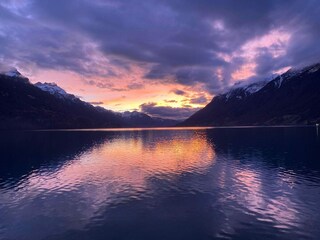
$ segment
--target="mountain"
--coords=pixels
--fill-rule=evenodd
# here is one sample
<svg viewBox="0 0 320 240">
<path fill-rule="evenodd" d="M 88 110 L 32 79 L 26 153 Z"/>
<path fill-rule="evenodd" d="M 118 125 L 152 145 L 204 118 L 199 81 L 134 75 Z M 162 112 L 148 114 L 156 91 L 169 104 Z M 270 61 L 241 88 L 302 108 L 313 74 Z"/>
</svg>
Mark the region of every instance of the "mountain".
<svg viewBox="0 0 320 240">
<path fill-rule="evenodd" d="M 124 120 L 129 126 L 136 127 L 165 127 L 174 126 L 180 123 L 176 120 L 167 119 L 159 118 L 152 117 L 144 113 L 139 112 L 135 111 L 131 112 L 130 111 L 126 111 L 122 113 L 118 113 Z"/>
<path fill-rule="evenodd" d="M 16 70 L 11 70 L 10 72 L 0 73 L 0 129 L 37 129 L 96 128 L 131 127 L 159 127 L 176 125 L 177 121 L 150 117 L 146 114 L 138 112 L 130 112 L 118 113 L 99 107 L 95 107 L 88 103 L 81 100 L 77 97 L 68 93 L 63 89 L 54 83 L 41 83 L 31 84 L 28 79 L 22 75 Z"/>
<path fill-rule="evenodd" d="M 320 64 L 316 64 L 297 70 L 292 69 L 281 75 L 267 81 L 262 81 L 245 85 L 245 84 L 236 85 L 225 93 L 215 96 L 209 104 L 205 107 L 180 124 L 180 126 L 219 126 L 252 125 L 281 125 L 312 124 L 320 122 Z"/>
<path fill-rule="evenodd" d="M 125 125 L 120 118 L 110 111 L 99 111 L 93 106 L 66 92 L 54 84 L 42 84 L 38 83 L 34 85 L 30 83 L 28 79 L 22 76 L 19 72 L 15 71 L 15 74 L 8 73 L 0 74 L 0 129 L 36 129 L 69 128 L 80 128 L 121 127 Z"/>
<path fill-rule="evenodd" d="M 44 91 L 50 93 L 50 94 L 55 96 L 61 99 L 69 99 L 75 101 L 78 99 L 78 98 L 71 94 L 68 94 L 65 90 L 60 87 L 55 83 L 43 83 L 39 82 L 33 85 Z"/>
<path fill-rule="evenodd" d="M 8 71 L 3 73 L 3 75 L 10 77 L 15 77 L 27 79 L 25 77 L 21 75 L 21 73 L 16 70 L 18 69 L 12 69 Z"/>
</svg>

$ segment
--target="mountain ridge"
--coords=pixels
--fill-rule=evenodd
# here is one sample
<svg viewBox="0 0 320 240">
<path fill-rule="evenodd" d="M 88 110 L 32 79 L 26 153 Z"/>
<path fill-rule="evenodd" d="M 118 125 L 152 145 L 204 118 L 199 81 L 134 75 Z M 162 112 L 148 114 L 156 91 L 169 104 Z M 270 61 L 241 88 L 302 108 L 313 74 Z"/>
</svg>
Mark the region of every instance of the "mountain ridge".
<svg viewBox="0 0 320 240">
<path fill-rule="evenodd" d="M 228 92 L 215 96 L 209 104 L 177 126 L 217 126 L 250 125 L 305 125 L 318 123 L 320 120 L 320 64 L 317 63 L 298 70 L 290 70 L 278 76 L 266 83 L 263 87 L 252 93 L 248 94 L 243 87 L 232 89 Z"/>
<path fill-rule="evenodd" d="M 67 92 L 54 83 L 39 83 L 34 84 L 30 83 L 29 79 L 20 74 L 17 70 L 13 70 L 8 73 L 0 73 L 0 129 L 55 129 L 96 128 L 134 127 L 159 127 L 171 125 L 175 125 L 177 122 L 163 120 L 162 122 L 145 114 L 140 113 L 140 122 L 135 119 L 131 121 L 120 114 L 100 107 L 96 107 Z"/>
</svg>

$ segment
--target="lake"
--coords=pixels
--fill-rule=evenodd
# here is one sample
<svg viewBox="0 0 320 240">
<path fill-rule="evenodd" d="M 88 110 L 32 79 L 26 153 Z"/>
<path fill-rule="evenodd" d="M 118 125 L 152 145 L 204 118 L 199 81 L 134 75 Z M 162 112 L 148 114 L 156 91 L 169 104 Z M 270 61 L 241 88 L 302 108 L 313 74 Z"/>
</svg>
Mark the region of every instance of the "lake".
<svg viewBox="0 0 320 240">
<path fill-rule="evenodd" d="M 36 240 L 40 239 L 63 240 L 135 239 L 139 240 L 148 239 L 176 239 L 320 239 L 320 137 L 315 127 L 276 127 L 272 128 L 153 129 L 57 131 L 0 132 L 0 240 Z"/>
</svg>

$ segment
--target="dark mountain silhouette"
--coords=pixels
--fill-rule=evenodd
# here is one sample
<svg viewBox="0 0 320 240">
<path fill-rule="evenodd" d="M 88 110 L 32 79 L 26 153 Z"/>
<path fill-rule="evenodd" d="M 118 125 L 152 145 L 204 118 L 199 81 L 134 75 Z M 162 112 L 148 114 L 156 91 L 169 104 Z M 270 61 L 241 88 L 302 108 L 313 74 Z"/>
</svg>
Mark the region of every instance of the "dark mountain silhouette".
<svg viewBox="0 0 320 240">
<path fill-rule="evenodd" d="M 228 92 L 217 96 L 205 107 L 180 124 L 180 126 L 215 126 L 248 125 L 285 125 L 308 124 L 314 124 L 320 121 L 320 64 L 316 64 L 306 67 L 300 70 L 290 70 L 268 82 L 264 81 L 242 86 L 235 86 Z"/>
<path fill-rule="evenodd" d="M 0 129 L 41 129 L 64 128 L 88 128 L 111 127 L 121 127 L 125 125 L 120 118 L 110 111 L 100 112 L 94 106 L 82 101 L 74 96 L 69 94 L 64 97 L 58 97 L 54 94 L 49 93 L 30 83 L 28 79 L 18 74 L 17 75 L 1 74 L 0 79 Z"/>
<path fill-rule="evenodd" d="M 144 113 L 135 111 L 131 112 L 127 111 L 122 113 L 118 113 L 122 118 L 129 126 L 136 127 L 163 127 L 174 126 L 179 123 L 179 121 L 170 119 L 167 119 L 152 117 Z"/>
<path fill-rule="evenodd" d="M 145 114 L 136 112 L 132 118 L 128 118 L 122 114 L 118 113 L 99 107 L 95 107 L 88 103 L 81 100 L 75 96 L 66 92 L 54 83 L 41 83 L 31 84 L 28 79 L 21 75 L 18 71 L 14 70 L 4 74 L 0 74 L 0 129 L 40 129 L 95 128 L 132 127 L 151 127 L 175 125 L 176 122 L 152 118 Z"/>
</svg>

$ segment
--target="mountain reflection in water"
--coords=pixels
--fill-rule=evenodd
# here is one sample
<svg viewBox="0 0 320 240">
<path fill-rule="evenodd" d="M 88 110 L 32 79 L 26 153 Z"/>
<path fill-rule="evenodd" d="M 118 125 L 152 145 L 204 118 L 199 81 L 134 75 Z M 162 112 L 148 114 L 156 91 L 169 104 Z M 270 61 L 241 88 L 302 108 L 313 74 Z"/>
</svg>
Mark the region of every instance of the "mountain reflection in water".
<svg viewBox="0 0 320 240">
<path fill-rule="evenodd" d="M 0 142 L 1 146 L 0 181 L 0 239 L 180 239 L 254 239 L 258 237 L 265 239 L 318 238 L 320 233 L 316 226 L 320 225 L 320 216 L 317 212 L 320 194 L 319 140 L 312 128 L 277 128 L 265 129 L 250 128 L 246 129 L 211 129 L 159 130 L 104 131 L 4 132 Z"/>
</svg>

